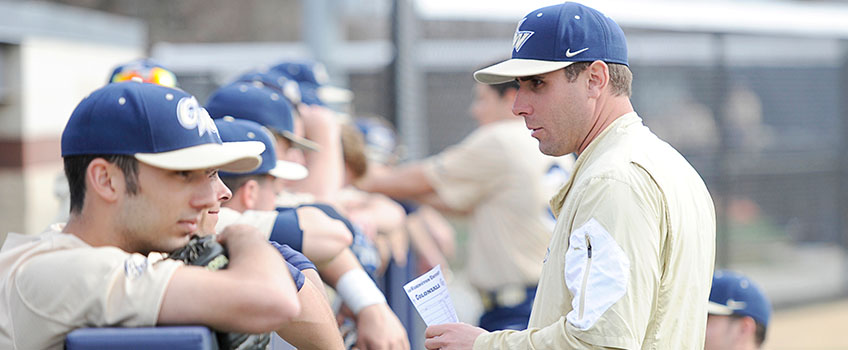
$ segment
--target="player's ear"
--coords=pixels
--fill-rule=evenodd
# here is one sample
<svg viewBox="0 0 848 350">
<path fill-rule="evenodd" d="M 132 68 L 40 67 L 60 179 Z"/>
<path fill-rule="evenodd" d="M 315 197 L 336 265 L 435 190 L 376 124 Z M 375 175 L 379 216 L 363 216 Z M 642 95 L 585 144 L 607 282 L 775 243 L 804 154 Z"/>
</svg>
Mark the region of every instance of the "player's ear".
<svg viewBox="0 0 848 350">
<path fill-rule="evenodd" d="M 247 210 L 255 208 L 259 195 L 260 188 L 259 184 L 256 180 L 252 179 L 246 181 L 239 190 L 237 196 L 243 207 Z"/>
<path fill-rule="evenodd" d="M 609 72 L 609 67 L 605 62 L 597 60 L 591 63 L 587 69 L 588 78 L 587 81 L 587 86 L 589 93 L 589 97 L 594 98 L 600 97 L 601 93 L 608 84 L 610 79 Z"/>
<path fill-rule="evenodd" d="M 751 338 L 755 338 L 756 328 L 756 321 L 751 317 L 747 316 L 740 319 L 738 323 L 740 328 L 740 333 L 746 337 L 750 336 Z"/>
<path fill-rule="evenodd" d="M 123 172 L 114 164 L 108 162 L 102 158 L 96 158 L 91 161 L 86 169 L 86 187 L 88 192 L 103 200 L 109 202 L 115 202 L 125 190 L 126 186 Z M 86 198 L 90 197 L 86 194 Z"/>
</svg>

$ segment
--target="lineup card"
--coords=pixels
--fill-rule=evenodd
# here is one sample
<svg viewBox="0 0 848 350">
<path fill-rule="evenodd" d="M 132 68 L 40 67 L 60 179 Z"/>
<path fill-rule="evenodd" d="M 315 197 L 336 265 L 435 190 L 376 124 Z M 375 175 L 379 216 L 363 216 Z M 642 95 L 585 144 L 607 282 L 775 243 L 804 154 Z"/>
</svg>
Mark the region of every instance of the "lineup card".
<svg viewBox="0 0 848 350">
<path fill-rule="evenodd" d="M 438 265 L 424 274 L 404 285 L 404 290 L 427 326 L 458 322 L 458 318 L 449 294 L 446 282 L 442 275 L 440 265 Z"/>
</svg>

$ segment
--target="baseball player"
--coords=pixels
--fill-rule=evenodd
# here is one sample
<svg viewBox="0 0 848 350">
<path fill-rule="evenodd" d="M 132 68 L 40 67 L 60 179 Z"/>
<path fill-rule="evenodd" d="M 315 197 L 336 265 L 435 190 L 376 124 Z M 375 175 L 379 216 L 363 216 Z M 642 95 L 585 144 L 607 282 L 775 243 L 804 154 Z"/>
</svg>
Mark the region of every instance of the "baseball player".
<svg viewBox="0 0 848 350">
<path fill-rule="evenodd" d="M 220 173 L 222 179 L 241 182 L 241 186 L 233 186 L 233 198 L 227 203 L 233 203 L 237 206 L 251 206 L 255 203 L 273 208 L 274 198 L 273 181 L 275 177 L 292 179 L 303 175 L 297 168 L 276 159 L 271 132 L 251 120 L 217 119 L 215 123 L 223 142 L 259 141 L 266 145 L 262 155 L 262 163 L 259 168 L 247 173 L 236 174 L 225 172 Z M 332 311 L 327 301 L 323 288 L 323 283 L 317 273 L 317 268 L 296 250 L 285 245 L 277 247 L 288 261 L 293 260 L 303 267 L 301 271 L 308 279 L 297 292 L 302 308 L 301 314 L 283 327 L 276 330 L 277 334 L 296 348 L 333 349 L 343 349 L 342 339 Z M 287 224 L 297 226 L 297 222 L 276 221 L 274 225 Z M 219 214 L 229 213 L 233 215 L 236 211 L 223 209 Z M 272 236 L 272 243 L 277 243 L 283 239 Z M 224 218 L 220 227 L 233 220 Z M 270 187 L 270 191 L 260 190 L 264 186 Z M 293 175 L 289 172 L 295 169 Z"/>
<path fill-rule="evenodd" d="M 230 265 L 226 270 L 212 271 L 163 258 L 162 254 L 184 246 L 198 229 L 200 216 L 218 201 L 232 195 L 217 176 L 217 169 L 246 172 L 259 166 L 262 143 L 222 143 L 214 123 L 194 97 L 176 89 L 146 83 L 128 82 L 110 84 L 97 90 L 79 103 L 63 132 L 61 149 L 70 186 L 70 221 L 38 236 L 10 234 L 0 250 L 0 304 L 0 349 L 62 349 L 65 335 L 75 328 L 95 326 L 151 326 L 159 324 L 204 324 L 219 330 L 246 333 L 264 333 L 278 328 L 301 312 L 292 278 L 279 272 L 287 268 L 280 254 L 251 226 L 232 226 L 218 238 L 229 251 Z"/>
<path fill-rule="evenodd" d="M 331 203 L 335 200 L 339 190 L 343 187 L 343 178 L 344 170 L 341 141 L 341 129 L 338 115 L 324 103 L 348 103 L 352 98 L 352 92 L 327 85 L 329 78 L 323 65 L 317 62 L 291 62 L 285 61 L 270 68 L 269 74 L 280 74 L 297 83 L 300 90 L 300 103 L 296 104 L 299 118 L 295 118 L 295 133 L 320 145 L 321 152 L 305 152 L 303 156 L 307 167 L 314 175 L 290 185 L 291 192 L 311 194 L 316 201 Z M 288 157 L 298 157 L 296 149 L 295 153 L 286 155 Z"/>
<path fill-rule="evenodd" d="M 342 140 L 345 170 L 345 186 L 339 193 L 338 204 L 344 211 L 351 221 L 362 227 L 365 235 L 373 241 L 378 248 L 382 261 L 382 267 L 387 267 L 390 259 L 395 261 L 398 266 L 406 266 L 409 244 L 405 224 L 407 216 L 403 206 L 387 197 L 380 194 L 364 192 L 352 186 L 352 181 L 361 176 L 367 171 L 368 163 L 365 151 L 365 143 L 362 133 L 354 124 L 346 123 L 342 125 Z"/>
<path fill-rule="evenodd" d="M 310 234 L 306 231 L 325 231 L 333 225 L 341 226 L 340 230 L 348 230 L 340 220 L 329 219 L 322 209 L 308 206 L 275 210 L 275 197 L 280 189 L 267 174 L 281 174 L 267 169 L 262 174 L 242 175 L 223 173 L 224 180 L 234 191 L 233 199 L 227 202 L 219 214 L 218 229 L 234 222 L 254 224 L 271 239 L 301 250 L 309 258 L 316 262 L 323 278 L 328 284 L 334 287 L 344 301 L 355 314 L 358 328 L 358 347 L 366 349 L 377 348 L 408 349 L 409 345 L 406 333 L 397 318 L 388 306 L 383 295 L 365 272 L 350 248 L 343 247 L 328 260 L 315 258 L 308 244 L 313 244 L 316 249 L 328 251 L 327 247 L 318 240 L 310 241 Z M 283 131 L 291 131 L 291 107 L 283 97 L 264 87 L 251 84 L 238 83 L 218 89 L 210 98 L 206 106 L 214 117 L 221 119 L 218 123 L 226 123 L 228 118 L 252 120 L 279 134 Z M 287 151 L 273 142 L 282 138 L 261 137 L 261 133 L 254 133 L 256 138 L 266 142 L 269 149 L 263 156 L 269 166 L 277 157 L 276 150 Z M 311 216 L 300 215 L 305 211 L 311 213 L 316 210 L 324 219 L 318 226 Z M 348 234 L 346 244 L 350 244 L 350 234 Z"/>
<path fill-rule="evenodd" d="M 733 349 L 738 350 L 751 350 L 760 349 L 765 341 L 767 329 L 771 313 L 771 304 L 758 285 L 748 278 L 735 272 L 724 270 L 715 271 L 709 298 L 708 315 L 706 329 L 705 350 Z"/>
<path fill-rule="evenodd" d="M 550 202 L 557 221 L 543 267 L 527 330 L 488 331 L 460 323 L 432 326 L 427 329 L 425 345 L 428 349 L 703 349 L 708 297 L 713 270 L 715 243 L 715 220 L 713 202 L 700 176 L 676 150 L 655 136 L 634 111 L 629 98 L 632 75 L 628 67 L 627 48 L 623 31 L 612 19 L 593 9 L 572 1 L 534 10 L 520 20 L 514 38 L 512 59 L 475 72 L 475 79 L 489 85 L 518 79 L 520 86 L 513 105 L 514 114 L 521 116 L 543 153 L 551 155 L 579 154 L 571 177 Z"/>
<path fill-rule="evenodd" d="M 493 85 L 477 84 L 474 88 L 474 99 L 469 111 L 479 124 L 478 128 L 463 141 L 428 159 L 394 168 L 382 173 L 373 172 L 357 182 L 357 186 L 367 191 L 379 192 L 395 198 L 408 199 L 424 199 L 424 203 L 449 212 L 470 213 L 468 272 L 469 281 L 478 291 L 483 302 L 484 312 L 479 320 L 480 327 L 489 330 L 526 329 L 541 267 L 553 227 L 548 198 L 567 177 L 565 173 L 573 165 L 571 156 L 558 159 L 540 154 L 534 141 L 529 137 L 521 119 L 512 114 L 511 105 L 517 91 L 517 82 Z M 549 184 L 544 180 L 551 172 L 559 174 L 558 179 Z"/>
<path fill-rule="evenodd" d="M 130 81 L 135 81 L 151 83 L 174 88 L 178 86 L 176 75 L 165 67 L 154 60 L 147 58 L 142 58 L 121 64 L 114 68 L 108 79 L 107 83 Z M 68 182 L 64 174 L 60 173 L 56 177 L 54 181 L 54 193 L 59 202 L 59 210 L 52 222 L 56 223 L 63 222 L 67 223 L 70 203 L 70 195 L 68 186 Z"/>
</svg>

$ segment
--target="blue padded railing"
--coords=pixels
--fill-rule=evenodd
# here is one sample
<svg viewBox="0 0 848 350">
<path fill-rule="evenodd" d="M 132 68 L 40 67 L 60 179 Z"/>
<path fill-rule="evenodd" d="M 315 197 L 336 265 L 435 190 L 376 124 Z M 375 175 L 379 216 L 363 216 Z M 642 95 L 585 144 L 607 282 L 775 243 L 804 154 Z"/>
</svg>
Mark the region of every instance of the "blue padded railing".
<svg viewBox="0 0 848 350">
<path fill-rule="evenodd" d="M 173 349 L 178 350 L 218 350 L 218 345 L 214 333 L 204 326 L 170 326 L 168 327 L 113 328 L 84 328 L 75 330 L 68 334 L 65 345 L 67 350 L 89 350 L 100 349 L 133 350 Z"/>
</svg>

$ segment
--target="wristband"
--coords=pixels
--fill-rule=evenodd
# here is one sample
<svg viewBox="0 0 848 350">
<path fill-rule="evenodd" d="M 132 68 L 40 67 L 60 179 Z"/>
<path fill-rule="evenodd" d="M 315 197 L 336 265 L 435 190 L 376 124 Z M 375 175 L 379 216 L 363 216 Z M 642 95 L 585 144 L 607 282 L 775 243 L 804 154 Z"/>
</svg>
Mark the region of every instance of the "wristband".
<svg viewBox="0 0 848 350">
<path fill-rule="evenodd" d="M 358 314 L 365 307 L 386 302 L 384 295 L 370 278 L 364 270 L 358 268 L 349 271 L 342 275 L 336 285 L 336 290 L 341 298 L 354 314 Z"/>
</svg>

